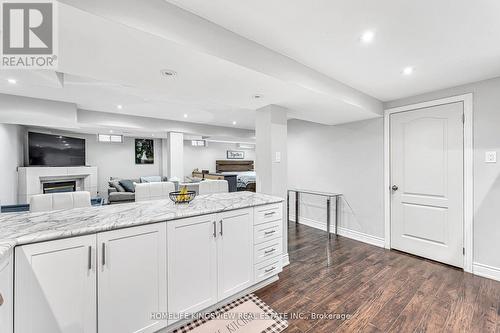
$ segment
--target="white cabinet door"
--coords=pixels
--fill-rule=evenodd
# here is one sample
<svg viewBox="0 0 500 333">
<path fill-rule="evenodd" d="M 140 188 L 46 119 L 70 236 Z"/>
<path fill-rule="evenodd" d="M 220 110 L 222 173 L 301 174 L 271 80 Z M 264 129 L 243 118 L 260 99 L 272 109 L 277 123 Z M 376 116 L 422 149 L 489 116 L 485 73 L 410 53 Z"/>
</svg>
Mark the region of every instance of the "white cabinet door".
<svg viewBox="0 0 500 333">
<path fill-rule="evenodd" d="M 253 282 L 253 209 L 240 209 L 242 210 L 231 211 L 218 214 L 218 242 L 217 247 L 218 257 L 218 299 L 219 301 L 235 294 L 250 286 Z"/>
<path fill-rule="evenodd" d="M 168 308 L 170 313 L 192 313 L 203 309 L 217 302 L 217 262 L 216 239 L 217 235 L 215 214 L 195 217 L 167 222 L 168 266 Z"/>
<path fill-rule="evenodd" d="M 154 332 L 167 325 L 166 321 L 151 320 L 152 312 L 166 312 L 166 225 L 162 223 L 111 231 L 98 234 L 97 242 L 98 254 L 98 333 L 111 333 Z"/>
<path fill-rule="evenodd" d="M 28 245 L 17 247 L 15 251 L 15 333 L 96 333 L 96 277 L 94 261 L 96 235 L 90 235 Z"/>
<path fill-rule="evenodd" d="M 10 256 L 6 259 L 0 263 L 0 332 L 4 332 L 9 333 L 13 332 L 13 266 L 12 257 Z"/>
</svg>

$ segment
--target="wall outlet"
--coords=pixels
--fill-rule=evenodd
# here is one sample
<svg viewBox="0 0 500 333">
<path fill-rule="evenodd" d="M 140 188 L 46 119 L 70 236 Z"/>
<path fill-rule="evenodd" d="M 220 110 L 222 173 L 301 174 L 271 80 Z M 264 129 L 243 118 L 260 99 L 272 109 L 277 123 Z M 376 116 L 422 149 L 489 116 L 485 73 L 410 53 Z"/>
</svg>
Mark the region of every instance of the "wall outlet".
<svg viewBox="0 0 500 333">
<path fill-rule="evenodd" d="M 496 163 L 496 151 L 489 151 L 485 153 L 485 163 Z"/>
</svg>

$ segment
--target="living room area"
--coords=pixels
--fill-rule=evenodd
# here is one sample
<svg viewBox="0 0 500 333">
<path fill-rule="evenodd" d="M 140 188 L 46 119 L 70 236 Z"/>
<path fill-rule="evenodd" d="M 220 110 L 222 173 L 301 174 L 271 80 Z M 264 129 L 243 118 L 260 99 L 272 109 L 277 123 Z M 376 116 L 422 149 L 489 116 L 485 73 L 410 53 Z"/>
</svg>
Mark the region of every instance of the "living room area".
<svg viewBox="0 0 500 333">
<path fill-rule="evenodd" d="M 65 192 L 89 192 L 91 205 L 116 204 L 144 200 L 144 192 L 149 196 L 162 191 L 172 192 L 185 188 L 200 194 L 249 190 L 255 190 L 255 131 L 242 128 L 163 119 L 118 113 L 85 110 L 74 104 L 44 99 L 2 94 L 0 100 L 0 165 L 3 188 L 1 192 L 0 203 L 3 212 L 22 211 L 29 210 L 32 197 L 38 195 Z M 240 172 L 245 173 L 245 183 L 239 183 L 236 175 Z M 120 104 L 112 106 L 119 112 L 129 106 Z M 180 118 L 186 120 L 188 114 L 180 114 Z"/>
</svg>

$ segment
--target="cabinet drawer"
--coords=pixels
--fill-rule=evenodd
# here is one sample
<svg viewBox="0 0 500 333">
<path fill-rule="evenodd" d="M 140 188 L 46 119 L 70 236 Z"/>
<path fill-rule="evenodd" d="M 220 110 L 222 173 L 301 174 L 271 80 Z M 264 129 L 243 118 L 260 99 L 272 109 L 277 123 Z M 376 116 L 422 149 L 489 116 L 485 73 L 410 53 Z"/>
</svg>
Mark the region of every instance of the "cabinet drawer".
<svg viewBox="0 0 500 333">
<path fill-rule="evenodd" d="M 266 241 L 282 237 L 281 226 L 282 228 L 282 220 L 277 221 L 268 223 L 254 226 L 254 243 L 259 244 Z"/>
<path fill-rule="evenodd" d="M 279 256 L 256 265 L 255 266 L 255 272 L 254 270 L 255 278 L 255 284 L 277 274 L 282 271 L 282 261 L 281 256 Z"/>
<path fill-rule="evenodd" d="M 282 204 L 282 203 L 262 206 L 255 208 L 254 225 L 257 225 L 282 219 L 283 212 L 282 211 Z"/>
<path fill-rule="evenodd" d="M 282 252 L 282 241 L 281 237 L 276 239 L 272 240 L 256 245 L 254 249 L 254 262 L 257 264 L 268 259 L 273 258 L 277 256 L 281 256 Z"/>
</svg>

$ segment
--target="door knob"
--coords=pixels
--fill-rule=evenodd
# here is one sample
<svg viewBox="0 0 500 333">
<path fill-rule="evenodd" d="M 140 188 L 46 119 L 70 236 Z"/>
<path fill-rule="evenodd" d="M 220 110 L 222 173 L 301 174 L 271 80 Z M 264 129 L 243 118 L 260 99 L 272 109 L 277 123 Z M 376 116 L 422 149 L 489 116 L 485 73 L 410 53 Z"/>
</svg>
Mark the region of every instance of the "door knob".
<svg viewBox="0 0 500 333">
<path fill-rule="evenodd" d="M 394 185 L 390 188 L 394 191 L 397 191 L 398 190 L 398 186 L 396 185 Z"/>
</svg>

